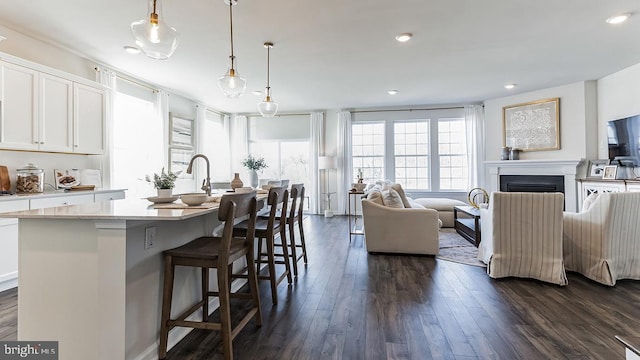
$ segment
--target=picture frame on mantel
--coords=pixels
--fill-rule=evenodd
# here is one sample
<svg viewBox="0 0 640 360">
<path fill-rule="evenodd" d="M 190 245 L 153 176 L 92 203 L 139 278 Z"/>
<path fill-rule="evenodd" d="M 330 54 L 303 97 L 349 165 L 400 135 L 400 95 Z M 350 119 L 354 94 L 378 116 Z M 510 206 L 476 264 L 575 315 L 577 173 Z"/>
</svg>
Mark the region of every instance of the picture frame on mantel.
<svg viewBox="0 0 640 360">
<path fill-rule="evenodd" d="M 602 179 L 604 174 L 605 167 L 609 165 L 610 161 L 609 159 L 598 159 L 596 160 L 590 160 L 588 169 L 587 178 L 592 179 Z"/>
<path fill-rule="evenodd" d="M 524 151 L 535 151 L 556 150 L 560 149 L 560 98 L 551 98 L 513 105 L 503 107 L 503 146 L 514 148 Z"/>
</svg>

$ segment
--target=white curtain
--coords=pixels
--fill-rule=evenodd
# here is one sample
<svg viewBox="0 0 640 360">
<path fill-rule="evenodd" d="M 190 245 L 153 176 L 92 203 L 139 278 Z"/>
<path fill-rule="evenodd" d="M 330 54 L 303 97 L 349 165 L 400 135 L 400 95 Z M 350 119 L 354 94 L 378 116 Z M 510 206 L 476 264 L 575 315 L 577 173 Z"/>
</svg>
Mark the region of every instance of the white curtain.
<svg viewBox="0 0 640 360">
<path fill-rule="evenodd" d="M 169 133 L 170 129 L 169 118 L 169 95 L 166 91 L 160 90 L 156 90 L 155 93 L 156 98 L 154 103 L 157 116 L 163 125 L 164 133 L 164 144 L 169 144 Z M 166 151 L 163 157 L 163 162 L 168 170 L 170 167 L 168 163 L 168 154 Z"/>
<path fill-rule="evenodd" d="M 112 139 L 113 133 L 113 122 L 114 102 L 116 91 L 117 78 L 116 73 L 110 69 L 103 67 L 97 68 L 96 77 L 96 81 L 104 86 L 106 90 L 106 102 L 105 117 L 106 130 L 105 138 L 107 150 L 102 158 L 101 165 L 103 176 L 103 186 L 107 188 L 111 187 L 111 170 L 113 166 L 113 158 L 109 155 L 113 153 L 114 144 Z"/>
<path fill-rule="evenodd" d="M 483 186 L 484 180 L 484 162 L 485 158 L 483 142 L 484 136 L 484 107 L 481 105 L 469 105 L 464 108 L 465 115 L 466 139 L 469 177 L 468 188 L 471 189 L 476 187 Z"/>
<path fill-rule="evenodd" d="M 246 185 L 249 183 L 249 174 L 246 168 L 243 167 L 242 162 L 248 155 L 248 120 L 246 116 L 238 115 L 233 115 L 230 121 L 231 147 L 231 167 L 232 173 L 240 173 L 240 177 Z"/>
<path fill-rule="evenodd" d="M 321 201 L 322 197 L 320 185 L 322 182 L 318 168 L 318 158 L 322 150 L 324 142 L 324 112 L 312 112 L 310 115 L 311 130 L 310 139 L 310 151 L 309 166 L 311 185 L 306 187 L 309 197 L 309 207 L 311 212 L 317 214 L 321 212 Z"/>
<path fill-rule="evenodd" d="M 352 160 L 351 156 L 352 130 L 352 126 L 351 113 L 347 111 L 342 111 L 338 113 L 338 137 L 337 152 L 336 156 L 338 165 L 337 174 L 338 182 L 336 192 L 338 205 L 337 210 L 337 214 L 346 214 L 348 192 L 352 182 Z"/>
<path fill-rule="evenodd" d="M 233 161 L 232 155 L 233 153 L 233 149 L 231 144 L 233 143 L 232 132 L 231 117 L 228 115 L 223 115 L 223 126 L 224 132 L 227 136 L 228 148 L 228 160 L 226 164 L 227 170 L 233 176 L 233 169 L 232 165 Z M 228 179 L 230 180 L 234 177 L 232 176 Z"/>
</svg>

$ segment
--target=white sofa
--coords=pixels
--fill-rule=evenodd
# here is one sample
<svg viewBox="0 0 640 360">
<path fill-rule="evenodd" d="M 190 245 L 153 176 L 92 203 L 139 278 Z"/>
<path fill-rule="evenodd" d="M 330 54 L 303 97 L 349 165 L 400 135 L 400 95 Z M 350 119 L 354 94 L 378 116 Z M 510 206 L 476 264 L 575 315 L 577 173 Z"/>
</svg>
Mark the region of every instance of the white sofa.
<svg viewBox="0 0 640 360">
<path fill-rule="evenodd" d="M 563 259 L 562 231 L 563 227 L 562 211 L 564 203 L 564 197 L 562 193 L 532 193 L 510 192 L 495 192 L 491 195 L 488 209 L 480 209 L 482 238 L 478 251 L 478 259 L 487 264 L 487 274 L 493 278 L 512 277 L 532 278 L 559 285 L 566 285 L 567 281 Z"/>
<path fill-rule="evenodd" d="M 438 212 L 432 209 L 418 208 L 393 208 L 378 204 L 366 199 L 362 199 L 362 207 L 364 223 L 366 248 L 368 252 L 438 255 L 439 245 L 439 225 Z"/>
<path fill-rule="evenodd" d="M 603 193 L 590 195 L 584 202 L 582 213 L 564 213 L 563 248 L 565 266 L 567 270 L 581 273 L 588 278 L 603 284 L 611 286 L 615 285 L 617 279 L 640 279 L 640 192 L 621 192 L 619 193 Z"/>
</svg>

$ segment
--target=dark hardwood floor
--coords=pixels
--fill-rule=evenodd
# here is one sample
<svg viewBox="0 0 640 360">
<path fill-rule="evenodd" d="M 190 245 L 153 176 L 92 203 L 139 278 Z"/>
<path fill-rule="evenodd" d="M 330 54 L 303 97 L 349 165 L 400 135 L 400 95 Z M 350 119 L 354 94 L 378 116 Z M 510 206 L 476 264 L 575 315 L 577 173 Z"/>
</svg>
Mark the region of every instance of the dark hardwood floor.
<svg viewBox="0 0 640 360">
<path fill-rule="evenodd" d="M 577 274 L 568 274 L 569 286 L 561 287 L 527 279 L 490 279 L 483 268 L 443 261 L 432 257 L 372 255 L 366 253 L 361 236 L 349 242 L 346 217 L 325 218 L 318 216 L 309 216 L 305 223 L 310 263 L 306 267 L 301 263 L 300 274 L 291 287 L 283 282 L 279 287 L 279 305 L 272 306 L 267 281 L 260 284 L 263 313 L 263 327 L 257 328 L 252 321 L 234 340 L 234 359 L 624 359 L 624 347 L 614 339 L 614 335 L 640 336 L 640 281 L 622 281 L 612 288 L 597 284 Z M 169 352 L 167 359 L 222 359 L 219 332 L 195 330 Z M 16 290 L 0 293 L 0 340 L 14 340 L 16 336 Z M 234 309 L 243 308 L 242 303 L 234 303 Z"/>
</svg>

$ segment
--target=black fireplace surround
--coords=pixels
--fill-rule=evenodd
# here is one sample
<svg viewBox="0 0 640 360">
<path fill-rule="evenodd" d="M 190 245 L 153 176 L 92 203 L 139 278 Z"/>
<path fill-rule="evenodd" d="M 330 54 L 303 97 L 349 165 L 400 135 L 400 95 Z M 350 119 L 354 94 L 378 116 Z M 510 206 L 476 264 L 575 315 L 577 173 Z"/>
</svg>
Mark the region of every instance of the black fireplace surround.
<svg viewBox="0 0 640 360">
<path fill-rule="evenodd" d="M 500 191 L 505 192 L 559 192 L 564 193 L 565 186 L 564 183 L 564 176 L 550 175 L 500 175 Z"/>
</svg>

